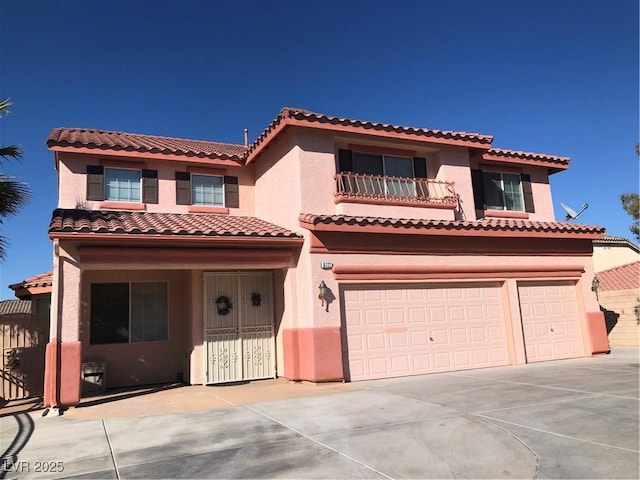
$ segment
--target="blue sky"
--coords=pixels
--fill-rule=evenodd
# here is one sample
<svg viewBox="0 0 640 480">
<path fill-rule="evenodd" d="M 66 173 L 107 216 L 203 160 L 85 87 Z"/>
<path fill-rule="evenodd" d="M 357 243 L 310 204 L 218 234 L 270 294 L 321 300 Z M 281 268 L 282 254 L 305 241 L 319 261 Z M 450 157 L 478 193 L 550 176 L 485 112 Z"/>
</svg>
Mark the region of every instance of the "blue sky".
<svg viewBox="0 0 640 480">
<path fill-rule="evenodd" d="M 604 226 L 609 234 L 629 237 L 630 217 L 620 208 L 619 194 L 638 191 L 638 160 L 634 149 L 638 138 L 638 4 L 635 0 L 557 1 L 302 1 L 52 1 L 0 0 L 0 97 L 13 100 L 12 114 L 0 120 L 0 144 L 21 144 L 26 156 L 20 164 L 4 164 L 1 170 L 30 184 L 34 199 L 17 217 L 6 219 L 0 231 L 10 242 L 7 259 L 0 265 L 0 298 L 12 298 L 7 285 L 52 268 L 52 248 L 46 232 L 58 195 L 52 152 L 46 150 L 45 140 L 52 127 L 85 127 L 240 143 L 247 127 L 252 141 L 284 106 L 294 106 L 332 115 L 412 126 L 493 134 L 495 147 L 571 156 L 571 169 L 551 177 L 557 220 L 564 219 L 560 201 L 577 209 L 586 201 L 591 205 L 579 222 Z"/>
</svg>

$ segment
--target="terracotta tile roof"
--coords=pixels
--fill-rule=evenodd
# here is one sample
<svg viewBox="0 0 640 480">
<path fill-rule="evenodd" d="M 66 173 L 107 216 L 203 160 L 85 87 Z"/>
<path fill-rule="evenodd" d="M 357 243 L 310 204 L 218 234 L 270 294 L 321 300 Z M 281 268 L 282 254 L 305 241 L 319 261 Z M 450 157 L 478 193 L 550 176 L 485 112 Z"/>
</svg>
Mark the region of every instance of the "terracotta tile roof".
<svg viewBox="0 0 640 480">
<path fill-rule="evenodd" d="M 506 159 L 521 159 L 553 164 L 562 169 L 568 168 L 570 160 L 570 158 L 546 154 L 520 151 L 495 148 L 493 148 L 482 154 L 485 156 L 503 157 Z"/>
<path fill-rule="evenodd" d="M 359 120 L 333 116 L 313 112 L 298 108 L 284 107 L 277 116 L 271 123 L 249 147 L 249 154 L 265 141 L 271 132 L 276 129 L 281 122 L 288 118 L 305 121 L 311 124 L 328 124 L 361 127 L 365 130 L 374 131 L 383 131 L 410 134 L 418 136 L 441 138 L 456 140 L 463 140 L 483 145 L 489 146 L 493 140 L 492 136 L 475 133 L 436 130 L 425 128 L 410 127 L 376 122 Z"/>
<path fill-rule="evenodd" d="M 74 128 L 54 128 L 47 139 L 47 144 L 49 148 L 57 146 L 68 147 L 84 147 L 104 150 L 129 151 L 163 154 L 183 155 L 188 157 L 211 158 L 218 158 L 240 160 L 244 158 L 246 148 L 242 145 L 203 141 L 130 133 L 101 130 Z"/>
<path fill-rule="evenodd" d="M 600 283 L 598 288 L 602 291 L 623 290 L 640 289 L 640 260 L 639 261 L 616 267 L 597 273 L 597 277 Z"/>
<path fill-rule="evenodd" d="M 34 276 L 15 284 L 9 285 L 9 288 L 16 290 L 20 288 L 26 288 L 43 287 L 52 286 L 53 272 L 46 272 Z"/>
<path fill-rule="evenodd" d="M 420 219 L 407 219 L 338 215 L 324 215 L 300 214 L 299 219 L 301 224 L 317 225 L 322 224 L 365 226 L 387 226 L 399 229 L 418 229 L 447 230 L 453 232 L 484 231 L 507 232 L 523 232 L 580 234 L 601 235 L 605 232 L 603 227 L 576 224 L 569 222 L 544 222 L 514 219 L 487 219 L 475 221 L 463 221 Z"/>
<path fill-rule="evenodd" d="M 71 209 L 55 209 L 49 228 L 50 235 L 66 233 L 118 234 L 205 237 L 247 237 L 293 239 L 302 239 L 300 235 L 284 228 L 254 217 L 221 215 L 197 214 L 182 214 L 116 211 L 91 211 Z"/>
<path fill-rule="evenodd" d="M 628 239 L 623 237 L 619 237 L 615 236 L 606 235 L 601 239 L 595 240 L 593 241 L 594 245 L 615 245 L 626 246 L 630 248 L 636 252 L 640 252 L 640 247 Z"/>
<path fill-rule="evenodd" d="M 0 302 L 0 315 L 31 314 L 31 300 L 5 300 Z"/>
</svg>

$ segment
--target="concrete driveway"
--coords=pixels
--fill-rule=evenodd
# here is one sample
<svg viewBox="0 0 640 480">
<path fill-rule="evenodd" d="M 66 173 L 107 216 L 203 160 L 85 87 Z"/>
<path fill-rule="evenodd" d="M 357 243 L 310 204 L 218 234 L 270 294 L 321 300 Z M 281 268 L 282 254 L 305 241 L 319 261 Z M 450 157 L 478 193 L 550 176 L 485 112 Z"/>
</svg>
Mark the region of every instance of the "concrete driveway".
<svg viewBox="0 0 640 480">
<path fill-rule="evenodd" d="M 306 386 L 304 395 L 286 394 L 292 384 L 264 382 L 265 397 L 261 399 L 261 381 L 227 390 L 223 387 L 205 387 L 218 399 L 220 392 L 249 392 L 251 399 L 235 394 L 241 401 L 225 400 L 213 408 L 171 414 L 89 418 L 90 406 L 79 419 L 80 408 L 61 417 L 44 418 L 24 413 L 0 418 L 0 434 L 6 478 L 477 478 L 639 478 L 639 380 L 638 348 L 617 349 L 611 355 L 528 365 L 390 379 L 320 387 Z M 174 391 L 177 396 L 201 391 L 188 386 Z M 120 413 L 133 398 L 121 402 Z M 277 399 L 276 390 L 284 392 L 284 399 Z"/>
</svg>

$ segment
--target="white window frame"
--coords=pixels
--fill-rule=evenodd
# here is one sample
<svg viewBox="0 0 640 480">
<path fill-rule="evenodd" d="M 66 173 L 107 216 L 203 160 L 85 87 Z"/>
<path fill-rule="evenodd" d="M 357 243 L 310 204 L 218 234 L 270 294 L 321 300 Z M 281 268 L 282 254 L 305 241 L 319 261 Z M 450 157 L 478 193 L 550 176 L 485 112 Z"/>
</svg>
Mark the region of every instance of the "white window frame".
<svg viewBox="0 0 640 480">
<path fill-rule="evenodd" d="M 224 175 L 216 175 L 195 173 L 191 173 L 190 176 L 191 200 L 191 205 L 195 206 L 210 207 L 224 207 L 226 203 L 225 202 L 225 198 Z M 219 204 L 215 203 L 215 191 L 212 193 L 214 201 L 212 204 L 206 203 L 196 203 L 195 196 L 194 177 L 205 177 L 218 178 L 220 179 L 221 199 L 221 203 Z"/>
<path fill-rule="evenodd" d="M 142 203 L 143 198 L 142 197 L 143 192 L 142 179 L 142 169 L 137 169 L 114 167 L 104 167 L 104 200 L 106 201 L 128 203 Z M 108 171 L 118 172 L 119 171 L 133 171 L 138 172 L 139 177 L 138 200 L 132 199 L 124 199 L 116 198 L 118 199 L 109 198 L 108 195 L 109 189 L 108 184 L 109 178 Z"/>
<path fill-rule="evenodd" d="M 485 172 L 484 174 L 486 179 L 487 174 L 492 175 L 500 175 L 500 192 L 502 195 L 502 206 L 491 206 L 487 204 L 486 207 L 489 210 L 496 210 L 520 212 L 525 212 L 526 208 L 524 198 L 524 194 L 522 186 L 522 178 L 519 173 L 501 172 Z M 507 175 L 517 176 L 519 179 L 518 187 L 520 188 L 518 193 L 519 197 L 520 208 L 508 208 L 507 201 L 507 197 L 505 191 L 504 176 Z M 486 204 L 487 188 L 488 182 L 485 180 L 483 187 L 485 192 L 485 202 Z"/>
</svg>

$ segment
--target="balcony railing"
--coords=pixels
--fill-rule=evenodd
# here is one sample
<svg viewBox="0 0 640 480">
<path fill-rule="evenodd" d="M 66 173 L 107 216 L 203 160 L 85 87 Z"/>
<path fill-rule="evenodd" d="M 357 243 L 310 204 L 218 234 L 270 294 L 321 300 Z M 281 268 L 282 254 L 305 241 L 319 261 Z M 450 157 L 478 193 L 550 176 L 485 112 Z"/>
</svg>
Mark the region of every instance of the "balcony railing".
<svg viewBox="0 0 640 480">
<path fill-rule="evenodd" d="M 456 208 L 457 200 L 453 182 L 440 181 L 428 179 L 370 175 L 347 172 L 343 172 L 335 174 L 336 184 L 336 201 L 360 201 L 365 202 L 431 206 L 445 208 Z"/>
</svg>

